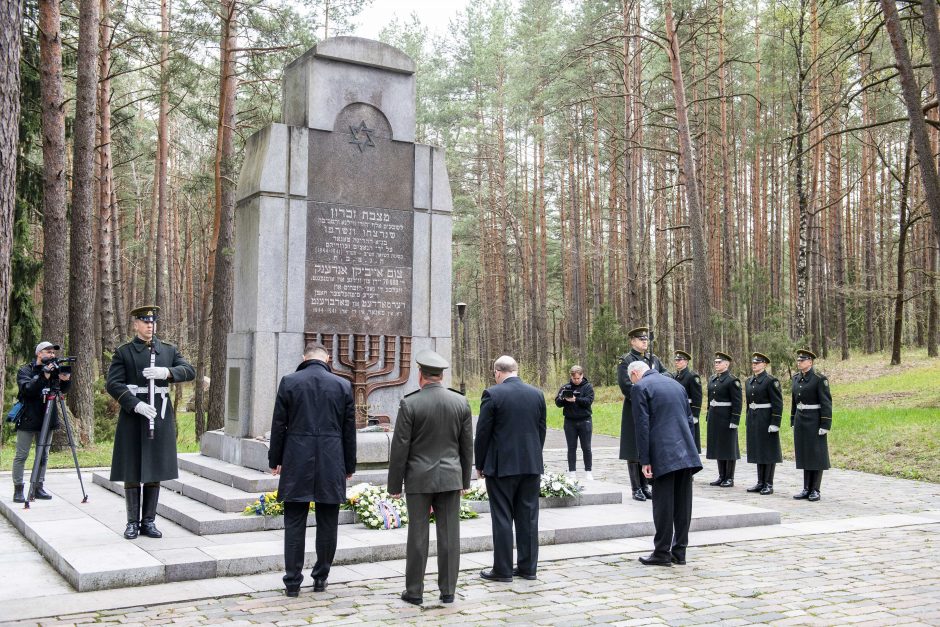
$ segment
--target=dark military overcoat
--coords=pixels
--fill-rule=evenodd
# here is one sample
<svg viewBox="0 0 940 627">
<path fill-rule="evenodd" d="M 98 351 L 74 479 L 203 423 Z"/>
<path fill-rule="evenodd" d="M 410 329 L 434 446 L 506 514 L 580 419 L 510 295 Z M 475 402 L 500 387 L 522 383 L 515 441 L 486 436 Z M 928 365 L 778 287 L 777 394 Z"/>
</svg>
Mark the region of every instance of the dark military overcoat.
<svg viewBox="0 0 940 627">
<path fill-rule="evenodd" d="M 635 425 L 632 413 L 631 396 L 632 383 L 629 378 L 628 367 L 633 361 L 643 361 L 652 369 L 662 373 L 667 373 L 659 358 L 655 355 L 646 356 L 633 349 L 619 358 L 618 369 L 618 383 L 624 396 L 621 427 L 619 459 L 637 462 L 638 454 L 636 440 Z"/>
<path fill-rule="evenodd" d="M 707 433 L 706 458 L 727 461 L 740 459 L 737 429 L 730 429 L 729 424 L 739 424 L 742 401 L 741 384 L 737 377 L 726 371 L 725 373 L 712 375 L 709 380 L 708 389 Z"/>
<path fill-rule="evenodd" d="M 792 400 L 790 421 L 793 428 L 796 468 L 808 470 L 825 470 L 830 468 L 827 436 L 818 434 L 820 428 L 830 430 L 832 426 L 832 402 L 828 379 L 811 368 L 806 374 L 798 373 L 793 377 L 791 394 Z"/>
<path fill-rule="evenodd" d="M 122 345 L 115 351 L 107 376 L 106 390 L 119 404 L 121 408 L 115 435 L 110 478 L 114 481 L 133 483 L 153 483 L 178 477 L 177 456 L 177 434 L 175 412 L 171 402 L 167 380 L 154 380 L 155 388 L 166 390 L 155 394 L 154 403 L 158 413 L 154 421 L 154 440 L 148 438 L 149 420 L 133 410 L 139 402 L 149 402 L 148 381 L 142 374 L 143 369 L 150 366 L 150 350 L 148 344 L 136 336 L 132 341 Z M 169 368 L 173 383 L 194 380 L 196 370 L 183 358 L 176 346 L 154 339 L 155 365 Z"/>
<path fill-rule="evenodd" d="M 780 428 L 783 406 L 783 399 L 779 380 L 765 371 L 759 375 L 749 377 L 745 385 L 747 408 L 746 433 L 747 451 L 747 462 L 758 464 L 782 463 L 782 455 L 779 431 L 771 433 L 767 429 L 772 425 Z"/>
<path fill-rule="evenodd" d="M 685 389 L 689 400 L 690 409 L 695 421 L 692 426 L 693 438 L 698 452 L 701 453 L 700 427 L 699 421 L 700 417 L 703 393 L 701 383 L 701 379 L 699 374 L 689 368 L 682 369 L 684 370 L 677 371 L 674 377 Z"/>
</svg>

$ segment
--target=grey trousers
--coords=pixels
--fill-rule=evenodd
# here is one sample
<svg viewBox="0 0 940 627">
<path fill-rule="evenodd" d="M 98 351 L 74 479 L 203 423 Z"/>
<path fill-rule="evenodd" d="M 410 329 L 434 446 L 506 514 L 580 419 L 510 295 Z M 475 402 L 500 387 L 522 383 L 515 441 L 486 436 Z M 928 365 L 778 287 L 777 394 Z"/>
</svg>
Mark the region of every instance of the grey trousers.
<svg viewBox="0 0 940 627">
<path fill-rule="evenodd" d="M 429 518 L 431 507 L 434 511 L 436 522 L 436 542 L 438 565 L 438 583 L 441 595 L 454 595 L 459 571 L 460 547 L 459 513 L 460 509 L 460 490 L 438 493 L 407 493 L 408 523 L 408 533 L 406 555 L 406 595 L 415 598 L 423 598 L 424 579 L 429 550 Z"/>
<path fill-rule="evenodd" d="M 38 444 L 40 432 L 36 431 L 31 431 L 17 430 L 16 435 L 16 447 L 12 467 L 12 477 L 14 485 L 24 485 L 24 468 L 34 440 Z M 38 481 L 43 483 L 46 469 L 46 460 L 43 460 Z M 52 433 L 48 436 L 51 440 Z"/>
</svg>

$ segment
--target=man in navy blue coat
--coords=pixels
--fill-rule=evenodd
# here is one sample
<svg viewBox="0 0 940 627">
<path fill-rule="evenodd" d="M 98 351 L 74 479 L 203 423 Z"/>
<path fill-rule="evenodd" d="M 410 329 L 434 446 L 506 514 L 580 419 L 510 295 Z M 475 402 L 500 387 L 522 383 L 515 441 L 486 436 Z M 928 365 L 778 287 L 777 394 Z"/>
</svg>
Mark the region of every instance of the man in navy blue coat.
<svg viewBox="0 0 940 627">
<path fill-rule="evenodd" d="M 627 369 L 633 385 L 631 397 L 639 459 L 645 477 L 654 479 L 653 504 L 653 515 L 655 530 L 653 554 L 638 559 L 645 565 L 670 566 L 674 563 L 684 566 L 692 509 L 692 477 L 703 467 L 692 436 L 692 420 L 687 393 L 680 383 L 653 370 L 645 362 L 632 362 Z"/>
<path fill-rule="evenodd" d="M 521 381 L 518 376 L 518 364 L 512 357 L 502 356 L 493 363 L 496 384 L 483 392 L 475 440 L 475 463 L 479 477 L 485 477 L 490 506 L 494 547 L 493 569 L 481 571 L 481 577 L 491 581 L 511 582 L 514 576 L 536 580 L 538 549 L 538 528 L 540 476 L 544 471 L 542 451 L 546 435 L 546 407 L 544 395 L 540 390 Z M 513 569 L 513 526 L 516 530 L 517 568 Z"/>
</svg>

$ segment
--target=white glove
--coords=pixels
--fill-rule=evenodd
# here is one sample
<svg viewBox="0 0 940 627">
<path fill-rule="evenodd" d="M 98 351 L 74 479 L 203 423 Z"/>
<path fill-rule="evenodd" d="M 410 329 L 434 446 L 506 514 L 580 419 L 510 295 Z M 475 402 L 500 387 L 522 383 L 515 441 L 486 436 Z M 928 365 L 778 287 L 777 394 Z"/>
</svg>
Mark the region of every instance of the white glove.
<svg viewBox="0 0 940 627">
<path fill-rule="evenodd" d="M 738 425 L 734 423 L 730 423 L 729 425 L 729 429 L 734 429 L 735 431 L 738 427 Z"/>
<path fill-rule="evenodd" d="M 169 369 L 165 367 L 154 366 L 143 369 L 142 373 L 145 378 L 163 380 L 168 379 L 170 375 Z"/>
<path fill-rule="evenodd" d="M 693 418 L 692 420 L 693 424 L 697 424 L 699 423 L 699 419 L 694 417 Z"/>
<path fill-rule="evenodd" d="M 156 408 L 147 403 L 141 401 L 134 407 L 134 411 L 148 419 L 156 417 L 157 413 Z"/>
<path fill-rule="evenodd" d="M 768 433 L 774 433 L 779 432 L 780 428 L 779 426 L 774 425 L 770 425 L 768 428 Z"/>
<path fill-rule="evenodd" d="M 828 429 L 820 428 L 818 431 L 818 435 L 821 436 L 822 436 L 827 434 L 829 430 Z"/>
</svg>

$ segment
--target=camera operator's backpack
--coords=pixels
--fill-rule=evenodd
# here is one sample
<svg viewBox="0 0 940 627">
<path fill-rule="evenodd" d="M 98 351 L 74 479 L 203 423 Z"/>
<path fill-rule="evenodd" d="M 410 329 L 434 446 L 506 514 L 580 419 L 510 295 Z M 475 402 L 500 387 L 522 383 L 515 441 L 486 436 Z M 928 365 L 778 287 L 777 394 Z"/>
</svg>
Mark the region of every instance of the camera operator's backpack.
<svg viewBox="0 0 940 627">
<path fill-rule="evenodd" d="M 10 422 L 18 425 L 25 413 L 25 405 L 21 401 L 17 401 L 11 408 L 6 417 L 7 422 Z"/>
</svg>

